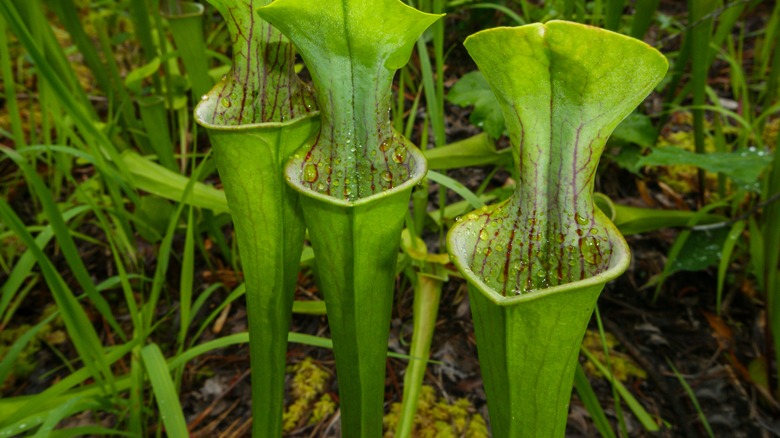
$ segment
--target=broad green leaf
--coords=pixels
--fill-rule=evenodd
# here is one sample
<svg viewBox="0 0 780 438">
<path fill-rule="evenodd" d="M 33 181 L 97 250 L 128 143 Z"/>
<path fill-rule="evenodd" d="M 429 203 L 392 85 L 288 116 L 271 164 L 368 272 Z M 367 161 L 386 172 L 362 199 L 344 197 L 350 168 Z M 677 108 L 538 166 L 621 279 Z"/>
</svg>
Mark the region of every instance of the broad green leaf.
<svg viewBox="0 0 780 438">
<path fill-rule="evenodd" d="M 465 46 L 491 86 L 505 117 L 518 177 L 514 193 L 507 201 L 471 212 L 451 229 L 446 243 L 455 264 L 469 282 L 469 294 L 494 435 L 504 437 L 564 435 L 566 416 L 580 343 L 598 297 L 605 283 L 621 274 L 629 264 L 628 246 L 615 227 L 593 201 L 593 187 L 596 168 L 607 139 L 618 124 L 634 110 L 664 76 L 668 64 L 661 54 L 640 41 L 600 29 L 567 22 L 553 21 L 547 23 L 482 31 L 466 39 Z"/>
<path fill-rule="evenodd" d="M 759 178 L 772 162 L 772 155 L 764 151 L 751 149 L 726 152 L 697 153 L 674 147 L 653 148 L 651 153 L 638 161 L 637 166 L 690 165 L 698 167 L 706 171 L 716 173 L 722 173 L 733 180 L 741 188 L 754 191 L 760 191 L 761 187 L 758 183 Z"/>
<path fill-rule="evenodd" d="M 466 74 L 458 80 L 449 91 L 447 97 L 450 102 L 463 107 L 474 106 L 469 118 L 470 122 L 479 127 L 493 138 L 497 139 L 503 135 L 505 128 L 504 118 L 497 100 L 484 77 L 478 70 Z"/>
<path fill-rule="evenodd" d="M 719 262 L 722 250 L 729 232 L 728 226 L 711 230 L 693 231 L 689 237 L 685 242 L 677 256 L 671 265 L 668 275 L 680 271 L 700 271 L 715 265 Z"/>
</svg>

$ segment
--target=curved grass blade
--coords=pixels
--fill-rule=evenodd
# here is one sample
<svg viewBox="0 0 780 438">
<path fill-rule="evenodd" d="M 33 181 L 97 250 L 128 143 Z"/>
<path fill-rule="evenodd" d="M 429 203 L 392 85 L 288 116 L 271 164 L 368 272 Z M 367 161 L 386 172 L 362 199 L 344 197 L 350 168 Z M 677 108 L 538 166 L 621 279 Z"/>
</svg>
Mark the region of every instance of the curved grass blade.
<svg viewBox="0 0 780 438">
<path fill-rule="evenodd" d="M 53 297 L 60 311 L 68 333 L 83 363 L 93 378 L 100 383 L 105 391 L 114 386 L 114 377 L 103 355 L 101 342 L 90 320 L 73 293 L 65 283 L 48 258 L 36 244 L 35 240 L 29 233 L 21 221 L 5 200 L 0 199 L 0 218 L 22 240 L 35 257 L 50 289 Z"/>
<path fill-rule="evenodd" d="M 141 353 L 146 372 L 150 379 L 152 388 L 159 410 L 161 418 L 165 426 L 167 436 L 172 437 L 188 437 L 189 435 L 178 395 L 165 359 L 159 347 L 155 344 L 150 344 L 142 348 Z"/>
<path fill-rule="evenodd" d="M 120 337 L 124 337 L 124 333 L 113 314 L 111 308 L 103 297 L 98 293 L 67 226 L 49 190 L 37 173 L 20 154 L 13 150 L 0 146 L 0 151 L 13 160 L 23 171 L 27 180 L 30 184 L 32 189 L 40 201 L 43 209 L 50 222 L 62 251 L 68 264 L 81 287 L 89 297 L 92 303 Z"/>
</svg>

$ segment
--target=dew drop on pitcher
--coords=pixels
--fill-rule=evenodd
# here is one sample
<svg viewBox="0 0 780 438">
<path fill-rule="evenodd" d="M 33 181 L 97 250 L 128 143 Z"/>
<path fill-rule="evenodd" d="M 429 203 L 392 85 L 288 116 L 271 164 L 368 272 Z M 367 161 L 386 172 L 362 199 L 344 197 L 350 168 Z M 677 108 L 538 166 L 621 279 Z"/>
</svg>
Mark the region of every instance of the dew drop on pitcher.
<svg viewBox="0 0 780 438">
<path fill-rule="evenodd" d="M 406 159 L 407 155 L 407 151 L 405 147 L 404 146 L 400 146 L 394 149 L 392 157 L 393 161 L 399 164 L 403 163 Z"/>
<path fill-rule="evenodd" d="M 316 181 L 318 176 L 318 171 L 316 165 L 312 164 L 307 164 L 304 168 L 304 181 L 309 182 L 307 183 L 312 183 Z"/>
</svg>

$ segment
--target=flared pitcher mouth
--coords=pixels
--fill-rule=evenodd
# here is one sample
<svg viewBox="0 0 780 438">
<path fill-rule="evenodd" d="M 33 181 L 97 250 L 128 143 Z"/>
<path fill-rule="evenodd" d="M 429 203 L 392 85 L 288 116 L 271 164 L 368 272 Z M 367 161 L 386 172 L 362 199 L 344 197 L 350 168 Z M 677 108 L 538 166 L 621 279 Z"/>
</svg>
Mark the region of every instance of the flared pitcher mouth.
<svg viewBox="0 0 780 438">
<path fill-rule="evenodd" d="M 203 112 L 208 106 L 208 101 L 213 98 L 218 100 L 218 95 L 212 96 L 212 91 L 202 96 L 200 101 L 196 106 L 193 113 L 196 121 L 199 125 L 207 129 L 215 131 L 236 131 L 252 129 L 273 129 L 291 126 L 312 118 L 319 117 L 319 111 L 315 110 L 300 116 L 283 121 L 275 122 L 262 122 L 233 125 L 215 123 L 207 121 Z"/>
<path fill-rule="evenodd" d="M 446 241 L 451 260 L 469 283 L 495 304 L 502 306 L 510 306 L 524 302 L 542 299 L 547 296 L 560 293 L 573 292 L 604 284 L 617 278 L 627 270 L 631 260 L 630 250 L 626 241 L 611 221 L 606 221 L 602 223 L 607 231 L 607 237 L 612 247 L 612 253 L 610 263 L 606 269 L 594 275 L 578 280 L 544 288 L 530 290 L 521 294 L 503 295 L 490 286 L 469 266 L 470 247 L 461 234 L 468 233 L 469 220 L 454 225 L 448 233 Z"/>
<path fill-rule="evenodd" d="M 305 186 L 302 182 L 304 154 L 295 153 L 285 167 L 285 177 L 287 182 L 294 190 L 307 197 L 326 203 L 346 208 L 354 208 L 369 205 L 379 200 L 387 198 L 411 189 L 422 181 L 426 175 L 428 167 L 424 154 L 408 140 L 404 138 L 406 150 L 414 164 L 410 169 L 409 176 L 403 183 L 388 189 L 352 201 L 322 193 Z M 301 150 L 306 150 L 310 144 L 306 144 Z"/>
</svg>

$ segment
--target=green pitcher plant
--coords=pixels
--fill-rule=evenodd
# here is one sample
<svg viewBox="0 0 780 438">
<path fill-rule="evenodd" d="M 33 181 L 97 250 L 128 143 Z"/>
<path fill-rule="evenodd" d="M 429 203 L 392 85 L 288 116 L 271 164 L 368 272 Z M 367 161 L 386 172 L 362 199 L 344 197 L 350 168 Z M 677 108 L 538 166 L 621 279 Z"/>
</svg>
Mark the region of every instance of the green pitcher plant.
<svg viewBox="0 0 780 438">
<path fill-rule="evenodd" d="M 518 178 L 514 194 L 507 201 L 471 212 L 453 226 L 446 239 L 452 260 L 469 283 L 469 295 L 492 428 L 495 437 L 563 437 L 580 344 L 598 297 L 606 283 L 623 273 L 631 260 L 628 245 L 611 221 L 594 205 L 593 188 L 596 169 L 606 141 L 617 124 L 633 111 L 662 79 L 669 64 L 659 52 L 640 41 L 616 33 L 569 22 L 553 21 L 512 28 L 499 28 L 479 32 L 466 39 L 465 46 L 491 86 L 505 116 Z"/>
<path fill-rule="evenodd" d="M 321 116 L 321 128 L 293 157 L 285 169 L 288 182 L 300 194 L 305 218 L 315 255 L 315 277 L 326 302 L 328 321 L 333 340 L 340 399 L 342 434 L 346 437 L 377 437 L 382 435 L 382 425 L 386 355 L 400 238 L 412 189 L 426 174 L 426 162 L 421 152 L 408 140 L 393 130 L 390 118 L 392 82 L 395 71 L 407 63 L 416 40 L 439 16 L 420 12 L 396 0 L 330 0 L 326 1 L 278 0 L 257 12 L 281 31 L 296 45 L 311 75 Z"/>
<path fill-rule="evenodd" d="M 195 118 L 208 132 L 234 223 L 245 279 L 249 329 L 252 396 L 253 437 L 281 437 L 288 332 L 290 328 L 294 293 L 305 230 L 298 194 L 285 183 L 283 167 L 289 158 L 319 127 L 316 105 L 309 89 L 299 79 L 294 71 L 295 51 L 290 41 L 256 14 L 253 9 L 271 0 L 209 0 L 225 19 L 233 42 L 233 69 L 210 92 L 203 96 L 195 110 Z"/>
</svg>

